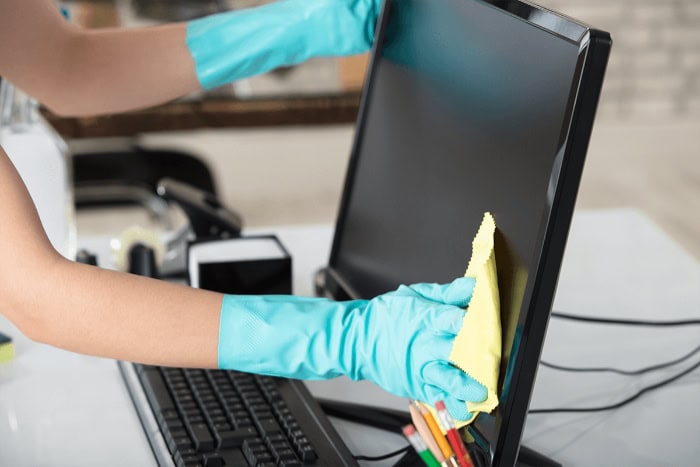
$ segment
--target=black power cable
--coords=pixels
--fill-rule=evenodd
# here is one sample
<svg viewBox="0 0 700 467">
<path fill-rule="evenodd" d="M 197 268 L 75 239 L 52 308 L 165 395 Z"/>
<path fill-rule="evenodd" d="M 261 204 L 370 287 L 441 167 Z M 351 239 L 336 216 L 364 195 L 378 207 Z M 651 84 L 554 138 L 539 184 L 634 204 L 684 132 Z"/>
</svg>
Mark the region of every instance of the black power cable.
<svg viewBox="0 0 700 467">
<path fill-rule="evenodd" d="M 555 370 L 573 372 L 610 372 L 625 375 L 638 375 L 672 366 L 682 362 L 688 359 L 699 352 L 700 352 L 700 345 L 692 351 L 677 359 L 659 364 L 654 365 L 635 370 L 626 370 L 608 367 L 569 367 L 551 363 L 541 360 L 540 364 L 544 366 Z"/>
<path fill-rule="evenodd" d="M 361 455 L 357 455 L 353 456 L 356 460 L 369 461 L 379 461 L 388 459 L 397 456 L 406 452 L 412 447 L 409 445 L 406 446 L 393 452 L 392 452 L 381 455 L 375 456 Z"/>
<path fill-rule="evenodd" d="M 668 321 L 666 320 L 661 321 L 645 320 L 634 320 L 610 318 L 596 318 L 578 315 L 570 314 L 558 311 L 552 311 L 551 316 L 557 318 L 591 323 L 604 324 L 627 325 L 634 326 L 669 327 L 693 325 L 700 325 L 700 319 L 693 319 Z"/>
<path fill-rule="evenodd" d="M 604 406 L 592 407 L 570 408 L 554 408 L 532 409 L 528 411 L 528 414 L 563 413 L 576 413 L 599 412 L 617 409 L 634 401 L 646 393 L 663 387 L 677 380 L 690 373 L 700 366 L 700 360 L 692 366 L 673 376 L 659 382 L 643 388 L 631 396 L 623 400 L 616 403 Z"/>
</svg>

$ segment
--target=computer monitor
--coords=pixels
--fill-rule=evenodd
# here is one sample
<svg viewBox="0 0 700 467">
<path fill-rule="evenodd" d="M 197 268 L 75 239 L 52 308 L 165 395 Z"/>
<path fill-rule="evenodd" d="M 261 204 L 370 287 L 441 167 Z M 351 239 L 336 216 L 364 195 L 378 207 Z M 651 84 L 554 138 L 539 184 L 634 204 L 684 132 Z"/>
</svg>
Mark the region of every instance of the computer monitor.
<svg viewBox="0 0 700 467">
<path fill-rule="evenodd" d="M 471 241 L 486 210 L 492 213 L 497 223 L 496 248 L 503 342 L 498 409 L 479 416 L 468 429 L 493 465 L 515 464 L 542 345 L 611 42 L 609 35 L 541 7 L 518 1 L 454 0 L 386 0 L 366 84 L 329 264 L 326 273 L 326 290 L 337 299 L 372 297 L 411 282 L 448 282 L 464 274 L 471 251 Z"/>
</svg>

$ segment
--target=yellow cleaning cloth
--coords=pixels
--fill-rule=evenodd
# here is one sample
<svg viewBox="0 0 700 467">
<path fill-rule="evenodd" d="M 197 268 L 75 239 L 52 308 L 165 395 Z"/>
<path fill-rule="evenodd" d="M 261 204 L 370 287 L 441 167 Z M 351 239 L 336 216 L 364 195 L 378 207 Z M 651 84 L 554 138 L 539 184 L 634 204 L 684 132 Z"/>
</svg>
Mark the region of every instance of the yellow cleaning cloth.
<svg viewBox="0 0 700 467">
<path fill-rule="evenodd" d="M 491 412 L 498 404 L 497 388 L 502 347 L 501 338 L 500 305 L 494 245 L 494 238 L 496 226 L 493 216 L 487 212 L 484 216 L 480 227 L 472 243 L 472 255 L 465 276 L 475 277 L 475 287 L 460 331 L 455 340 L 449 360 L 478 382 L 487 387 L 488 395 L 485 401 L 478 403 L 467 403 L 467 409 L 471 412 Z M 468 424 L 471 420 L 462 424 L 462 426 Z"/>
<path fill-rule="evenodd" d="M 465 276 L 475 277 L 475 287 L 460 331 L 455 340 L 449 360 L 486 388 L 488 392 L 487 399 L 479 403 L 467 403 L 467 408 L 471 413 L 490 412 L 498 405 L 497 387 L 501 355 L 501 338 L 500 305 L 494 246 L 495 222 L 493 216 L 487 212 L 484 216 L 480 227 L 472 243 L 472 255 Z M 456 427 L 460 428 L 471 423 L 477 417 L 473 416 L 469 421 L 455 421 Z M 434 408 L 429 407 L 434 414 Z"/>
</svg>

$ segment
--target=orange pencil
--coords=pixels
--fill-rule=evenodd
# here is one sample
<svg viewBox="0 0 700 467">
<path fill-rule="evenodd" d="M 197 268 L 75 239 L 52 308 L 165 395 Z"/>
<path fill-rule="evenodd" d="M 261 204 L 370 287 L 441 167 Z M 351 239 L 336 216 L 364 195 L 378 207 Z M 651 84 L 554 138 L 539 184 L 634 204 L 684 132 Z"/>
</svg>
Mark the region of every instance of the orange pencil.
<svg viewBox="0 0 700 467">
<path fill-rule="evenodd" d="M 426 407 L 421 404 L 416 404 L 425 420 L 427 425 L 435 438 L 444 456 L 448 458 L 452 456 L 453 452 L 448 442 L 442 432 L 431 412 Z"/>
<path fill-rule="evenodd" d="M 441 463 L 447 461 L 431 432 L 425 420 L 418 409 L 414 404 L 410 403 L 409 406 L 409 411 L 414 424 L 418 432 L 425 442 L 431 452 L 438 462 Z"/>
</svg>

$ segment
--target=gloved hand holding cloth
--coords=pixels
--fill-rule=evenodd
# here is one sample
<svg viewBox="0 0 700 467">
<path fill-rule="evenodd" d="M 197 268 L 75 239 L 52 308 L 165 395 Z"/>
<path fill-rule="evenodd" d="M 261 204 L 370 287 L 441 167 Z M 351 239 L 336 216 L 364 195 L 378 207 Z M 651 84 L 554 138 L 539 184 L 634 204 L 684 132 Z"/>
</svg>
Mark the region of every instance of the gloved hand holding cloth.
<svg viewBox="0 0 700 467">
<path fill-rule="evenodd" d="M 282 66 L 295 65 L 313 57 L 354 55 L 370 50 L 381 4 L 381 0 L 283 0 L 259 7 L 232 11 L 191 21 L 187 25 L 187 46 L 194 60 L 197 77 L 203 89 L 210 89 L 238 79 L 260 74 Z"/>
<path fill-rule="evenodd" d="M 463 277 L 447 285 L 425 284 L 401 286 L 395 291 L 371 299 L 340 302 L 319 298 L 279 296 L 224 296 L 220 320 L 218 364 L 220 368 L 300 379 L 325 379 L 345 375 L 354 380 L 369 380 L 391 393 L 432 404 L 442 398 L 454 419 L 463 420 L 470 418 L 464 402 L 481 402 L 487 398 L 487 389 L 448 361 L 455 337 L 461 328 L 474 285 L 473 278 Z"/>
</svg>

